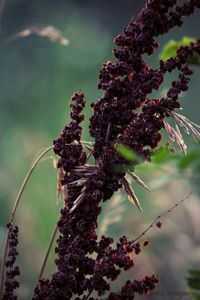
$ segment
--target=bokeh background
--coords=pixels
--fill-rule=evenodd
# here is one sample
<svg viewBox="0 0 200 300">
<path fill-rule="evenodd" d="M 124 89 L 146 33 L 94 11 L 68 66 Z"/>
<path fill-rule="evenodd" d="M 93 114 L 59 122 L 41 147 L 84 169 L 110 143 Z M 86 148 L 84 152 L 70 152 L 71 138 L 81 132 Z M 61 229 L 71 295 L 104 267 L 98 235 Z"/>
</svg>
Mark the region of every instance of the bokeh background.
<svg viewBox="0 0 200 300">
<path fill-rule="evenodd" d="M 143 0 L 134 1 L 128 0 L 83 0 L 36 0 L 32 1 L 24 0 L 0 1 L 5 6 L 1 9 L 0 54 L 0 246 L 2 250 L 6 231 L 6 225 L 19 187 L 36 153 L 41 149 L 52 144 L 53 139 L 57 138 L 64 125 L 68 121 L 70 96 L 74 91 L 81 90 L 86 93 L 87 106 L 85 110 L 84 135 L 83 139 L 91 141 L 87 131 L 89 116 L 91 112 L 89 104 L 100 96 L 97 86 L 98 82 L 98 71 L 103 62 L 112 59 L 113 37 L 125 27 L 132 16 L 136 16 L 144 4 Z M 151 194 L 134 184 L 134 189 L 140 199 L 143 210 L 142 214 L 129 203 L 125 195 L 119 192 L 110 202 L 104 205 L 103 212 L 99 220 L 99 233 L 112 234 L 116 239 L 124 234 L 134 238 L 141 233 L 156 216 L 183 198 L 192 190 L 192 196 L 163 220 L 164 225 L 162 229 L 153 229 L 147 236 L 151 244 L 141 255 L 135 258 L 135 268 L 121 277 L 115 287 L 116 291 L 125 279 L 132 278 L 140 278 L 155 271 L 161 279 L 161 284 L 148 299 L 192 299 L 186 292 L 187 287 L 185 278 L 189 268 L 200 268 L 200 239 L 199 235 L 200 221 L 199 178 L 200 166 L 199 145 L 190 137 L 183 135 L 189 149 L 186 159 L 178 151 L 173 158 L 164 155 L 151 165 L 146 164 L 136 170 L 152 190 Z M 26 189 L 15 220 L 20 225 L 20 244 L 18 261 L 22 271 L 21 278 L 20 299 L 30 299 L 37 275 L 62 204 L 56 197 L 57 179 L 52 157 L 50 153 L 33 174 Z M 32 36 L 7 43 L 3 43 L 8 37 L 32 25 L 37 26 L 55 26 L 71 42 L 67 47 L 42 37 Z M 199 86 L 200 70 L 199 66 L 193 66 L 194 73 L 190 86 L 190 90 L 182 96 L 183 114 L 199 124 Z M 158 39 L 162 47 L 170 39 L 181 40 L 183 36 L 200 37 L 199 12 L 185 20 L 184 27 L 174 29 L 168 34 Z M 159 97 L 166 89 L 176 74 L 167 76 L 161 90 L 153 96 Z M 45 274 L 47 277 L 54 269 L 54 256 L 52 252 Z M 155 67 L 159 58 L 159 51 L 151 58 L 147 58 L 150 64 Z M 164 137 L 163 146 L 168 141 Z"/>
</svg>

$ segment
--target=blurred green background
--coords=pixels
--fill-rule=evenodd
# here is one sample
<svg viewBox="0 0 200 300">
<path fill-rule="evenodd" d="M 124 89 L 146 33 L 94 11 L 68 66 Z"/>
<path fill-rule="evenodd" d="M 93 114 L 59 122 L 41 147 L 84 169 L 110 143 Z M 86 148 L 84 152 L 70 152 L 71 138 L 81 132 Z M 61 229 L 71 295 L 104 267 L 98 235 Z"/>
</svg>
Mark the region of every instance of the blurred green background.
<svg viewBox="0 0 200 300">
<path fill-rule="evenodd" d="M 97 89 L 99 68 L 104 61 L 112 59 L 113 37 L 122 31 L 129 21 L 144 6 L 144 1 L 94 0 L 56 0 L 25 0 L 5 1 L 1 19 L 0 46 L 0 212 L 0 245 L 2 250 L 5 234 L 5 227 L 19 187 L 34 157 L 39 150 L 52 144 L 53 139 L 57 138 L 65 123 L 69 121 L 69 108 L 68 103 L 73 92 L 81 90 L 86 93 L 87 104 L 83 139 L 91 141 L 87 131 L 89 116 L 91 112 L 89 104 L 99 97 L 100 93 Z M 118 193 L 110 203 L 106 204 L 99 221 L 99 232 L 113 235 L 116 239 L 124 233 L 134 238 L 159 214 L 191 191 L 193 192 L 190 199 L 165 219 L 166 226 L 160 231 L 154 229 L 148 235 L 151 245 L 136 260 L 134 269 L 121 278 L 121 282 L 128 278 L 138 278 L 147 273 L 156 272 L 161 279 L 161 284 L 150 299 L 177 299 L 177 295 L 169 294 L 169 292 L 186 292 L 185 276 L 188 268 L 200 266 L 199 234 L 198 229 L 200 224 L 199 179 L 199 145 L 190 137 L 183 135 L 189 147 L 189 159 L 183 158 L 182 154 L 177 154 L 175 158 L 167 157 L 152 165 L 145 165 L 138 169 L 138 173 L 154 191 L 151 195 L 137 186 L 133 186 L 143 206 L 142 215 L 128 202 L 125 195 Z M 18 211 L 16 220 L 20 227 L 20 255 L 18 259 L 22 272 L 21 278 L 20 299 L 29 299 L 50 237 L 62 204 L 56 197 L 56 172 L 51 158 L 41 162 L 28 184 Z M 2 43 L 7 37 L 33 25 L 38 26 L 55 26 L 71 43 L 66 47 L 37 36 L 32 36 L 6 44 Z M 193 66 L 194 73 L 189 91 L 182 96 L 183 114 L 199 124 L 199 86 L 200 70 L 199 66 Z M 183 36 L 200 37 L 199 14 L 196 13 L 193 17 L 188 18 L 181 29 L 174 29 L 168 34 L 158 39 L 162 47 L 169 39 L 181 40 Z M 170 74 L 159 92 L 154 94 L 157 98 L 164 92 L 176 74 Z M 160 50 L 152 58 L 148 58 L 149 63 L 156 67 Z M 45 273 L 50 274 L 54 269 L 53 254 Z M 191 299 L 187 294 L 181 299 Z M 116 290 L 120 285 L 119 281 L 115 286 Z M 114 224 L 109 223 L 114 216 Z"/>
</svg>

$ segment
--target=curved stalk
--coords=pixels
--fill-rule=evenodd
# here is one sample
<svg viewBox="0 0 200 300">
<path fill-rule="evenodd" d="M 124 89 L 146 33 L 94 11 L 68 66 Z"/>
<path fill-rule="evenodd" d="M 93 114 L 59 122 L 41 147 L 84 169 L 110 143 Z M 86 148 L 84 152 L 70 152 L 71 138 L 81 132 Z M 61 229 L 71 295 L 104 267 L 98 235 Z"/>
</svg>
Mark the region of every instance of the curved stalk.
<svg viewBox="0 0 200 300">
<path fill-rule="evenodd" d="M 14 219 L 21 197 L 30 178 L 34 170 L 39 162 L 45 154 L 52 150 L 54 146 L 50 146 L 52 147 L 45 148 L 42 152 L 42 153 L 38 155 L 38 156 L 34 161 L 31 166 L 26 176 L 23 181 L 16 198 L 9 221 L 9 223 L 12 223 Z M 3 292 L 4 280 L 5 264 L 8 248 L 8 241 L 9 243 L 8 232 L 5 240 L 4 253 L 2 264 L 1 274 L 0 291 L 0 299 L 2 296 Z"/>
<path fill-rule="evenodd" d="M 47 251 L 44 258 L 41 268 L 40 273 L 39 271 L 38 281 L 42 278 L 44 271 L 49 255 L 54 241 L 58 230 L 58 226 L 56 224 L 56 227 L 55 227 L 53 232 L 48 246 Z"/>
</svg>

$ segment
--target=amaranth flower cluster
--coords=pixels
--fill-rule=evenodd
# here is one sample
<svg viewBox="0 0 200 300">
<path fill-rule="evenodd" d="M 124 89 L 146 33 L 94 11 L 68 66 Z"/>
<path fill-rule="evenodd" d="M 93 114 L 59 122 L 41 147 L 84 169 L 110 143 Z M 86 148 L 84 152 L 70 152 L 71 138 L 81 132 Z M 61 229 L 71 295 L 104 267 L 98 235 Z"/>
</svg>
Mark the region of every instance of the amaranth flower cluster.
<svg viewBox="0 0 200 300">
<path fill-rule="evenodd" d="M 16 294 L 15 295 L 15 291 L 19 286 L 19 282 L 15 279 L 17 278 L 15 277 L 20 275 L 20 271 L 18 266 L 14 263 L 16 263 L 16 258 L 18 254 L 17 248 L 18 242 L 18 227 L 14 225 L 10 222 L 7 226 L 9 231 L 8 238 L 9 239 L 8 248 L 7 258 L 5 263 L 6 271 L 6 276 L 5 287 L 2 300 L 17 300 L 18 298 Z"/>
<path fill-rule="evenodd" d="M 140 281 L 135 280 L 126 282 L 119 292 L 115 293 L 111 291 L 110 281 L 116 280 L 122 270 L 128 270 L 134 265 L 133 258 L 130 254 L 133 250 L 137 255 L 140 251 L 140 244 L 130 240 L 124 236 L 114 247 L 112 238 L 102 236 L 98 241 L 96 233 L 97 218 L 101 211 L 100 202 L 107 200 L 121 187 L 126 171 L 130 163 L 116 153 L 114 145 L 118 143 L 122 143 L 130 147 L 144 159 L 150 160 L 151 151 L 156 148 L 161 138 L 160 129 L 164 127 L 164 118 L 170 116 L 169 112 L 180 107 L 178 97 L 181 92 L 188 90 L 189 77 L 192 73 L 186 64 L 189 57 L 196 52 L 200 55 L 200 40 L 186 47 L 180 47 L 175 58 L 171 58 L 166 62 L 160 61 L 158 68 L 154 69 L 147 65 L 143 58 L 143 54 L 151 55 L 159 46 L 155 39 L 158 35 L 166 33 L 173 27 L 182 25 L 183 17 L 192 14 L 196 8 L 200 7 L 200 1 L 189 1 L 182 6 L 178 6 L 176 1 L 151 0 L 146 2 L 146 6 L 140 13 L 135 21 L 131 21 L 123 33 L 115 38 L 116 48 L 113 52 L 116 59 L 114 63 L 110 61 L 104 64 L 99 75 L 99 88 L 105 91 L 104 95 L 97 103 L 92 105 L 94 112 L 90 120 L 90 135 L 96 139 L 92 151 L 95 161 L 95 165 L 86 165 L 86 154 L 81 140 L 80 119 L 80 112 L 84 105 L 83 93 L 76 93 L 72 98 L 76 104 L 72 106 L 72 121 L 64 130 L 60 137 L 55 142 L 55 153 L 60 156 L 58 167 L 63 170 L 63 176 L 62 183 L 67 191 L 65 198 L 65 206 L 61 212 L 61 217 L 58 223 L 60 234 L 57 244 L 56 250 L 58 257 L 56 261 L 57 269 L 50 280 L 41 279 L 35 290 L 34 299 L 71 299 L 75 294 L 77 299 L 94 299 L 91 294 L 95 291 L 98 295 L 98 299 L 117 299 L 131 300 L 138 294 L 147 293 L 152 290 L 158 282 L 157 276 L 146 277 Z M 165 73 L 176 69 L 180 72 L 178 80 L 174 81 L 165 98 L 157 99 L 150 99 L 149 94 L 154 90 L 158 90 L 164 79 Z M 127 166 L 123 171 L 115 173 L 115 164 Z M 79 134 L 75 135 L 72 127 L 79 128 Z"/>
</svg>

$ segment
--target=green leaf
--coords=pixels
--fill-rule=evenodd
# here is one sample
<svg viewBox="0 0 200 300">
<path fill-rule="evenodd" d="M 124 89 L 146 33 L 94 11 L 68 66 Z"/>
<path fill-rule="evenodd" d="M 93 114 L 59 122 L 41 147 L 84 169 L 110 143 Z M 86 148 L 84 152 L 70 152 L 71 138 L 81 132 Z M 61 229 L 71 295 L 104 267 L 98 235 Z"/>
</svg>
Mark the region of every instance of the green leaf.
<svg viewBox="0 0 200 300">
<path fill-rule="evenodd" d="M 200 270 L 192 269 L 190 270 L 188 270 L 188 272 L 190 277 L 188 278 L 192 278 L 199 279 L 200 281 Z M 200 286 L 199 287 L 200 289 Z"/>
<path fill-rule="evenodd" d="M 120 143 L 116 143 L 114 146 L 115 149 L 118 154 L 122 157 L 128 161 L 140 161 L 141 159 L 137 153 L 136 153 L 131 149 L 125 145 Z"/>
<path fill-rule="evenodd" d="M 179 162 L 178 163 L 178 167 L 180 170 L 184 170 L 186 169 L 194 163 L 198 163 L 199 157 L 199 153 L 196 151 L 191 151 L 193 152 L 189 152 L 186 156 L 180 158 Z"/>
<path fill-rule="evenodd" d="M 175 57 L 176 55 L 176 51 L 178 47 L 178 43 L 174 40 L 170 40 L 164 47 L 160 55 L 160 60 L 161 58 L 164 62 L 165 61 L 171 57 Z"/>
<path fill-rule="evenodd" d="M 196 300 L 200 300 L 200 295 L 194 292 L 190 292 L 190 293 L 192 297 L 192 299 Z"/>
<path fill-rule="evenodd" d="M 153 154 L 152 159 L 152 163 L 159 164 L 161 164 L 166 161 L 172 158 L 172 154 L 169 149 L 168 146 L 162 146 Z"/>
<path fill-rule="evenodd" d="M 190 269 L 192 270 L 188 270 L 188 273 L 189 277 L 187 279 L 187 283 L 190 290 L 190 293 L 192 297 L 192 299 L 196 300 L 200 300 L 200 270 Z"/>
<path fill-rule="evenodd" d="M 191 42 L 195 42 L 196 40 L 196 39 L 188 37 L 184 37 L 181 41 L 170 40 L 164 47 L 160 55 L 160 59 L 164 61 L 165 61 L 171 57 L 175 57 L 176 56 L 176 52 L 179 46 L 180 48 L 181 44 L 183 46 L 188 46 Z M 199 56 L 196 52 L 193 56 L 194 57 L 189 58 L 188 63 L 193 64 L 200 64 L 200 54 Z"/>
</svg>

